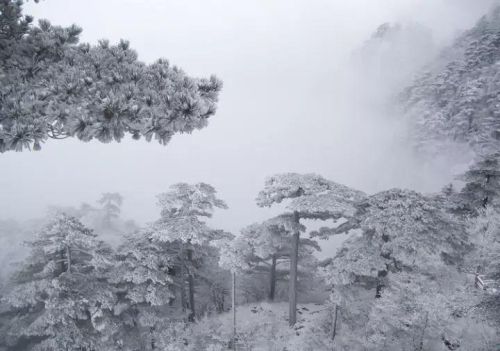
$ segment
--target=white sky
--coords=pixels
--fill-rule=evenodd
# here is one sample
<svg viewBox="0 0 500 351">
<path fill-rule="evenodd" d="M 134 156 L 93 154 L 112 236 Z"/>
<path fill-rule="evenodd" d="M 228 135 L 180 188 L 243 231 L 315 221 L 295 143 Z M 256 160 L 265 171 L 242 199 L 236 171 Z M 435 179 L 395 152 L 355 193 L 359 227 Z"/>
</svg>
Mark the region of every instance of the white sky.
<svg viewBox="0 0 500 351">
<path fill-rule="evenodd" d="M 437 168 L 414 167 L 410 152 L 400 146 L 392 128 L 360 108 L 359 96 L 338 94 L 340 65 L 354 48 L 359 47 L 380 23 L 403 20 L 422 23 L 432 29 L 437 41 L 446 42 L 460 30 L 470 27 L 494 0 L 305 0 L 301 1 L 171 0 L 45 0 L 40 3 L 27 5 L 27 12 L 60 25 L 77 24 L 83 28 L 82 41 L 94 43 L 102 37 L 115 42 L 122 38 L 128 39 L 143 61 L 150 62 L 162 56 L 194 76 L 207 76 L 213 73 L 224 81 L 218 111 L 207 128 L 186 136 L 176 136 L 166 148 L 156 143 L 129 141 L 104 145 L 97 142 L 83 143 L 76 140 L 48 141 L 40 152 L 0 153 L 0 219 L 13 218 L 19 219 L 42 216 L 48 204 L 77 205 L 82 201 L 94 203 L 102 192 L 117 191 L 125 196 L 124 215 L 145 223 L 158 217 L 155 195 L 166 190 L 170 184 L 181 181 L 192 182 L 204 181 L 215 186 L 230 206 L 230 210 L 216 214 L 215 224 L 233 232 L 246 225 L 269 216 L 270 211 L 256 208 L 254 199 L 266 176 L 279 172 L 316 172 L 330 179 L 370 192 L 398 186 L 427 191 L 438 189 L 449 177 L 449 172 Z"/>
</svg>

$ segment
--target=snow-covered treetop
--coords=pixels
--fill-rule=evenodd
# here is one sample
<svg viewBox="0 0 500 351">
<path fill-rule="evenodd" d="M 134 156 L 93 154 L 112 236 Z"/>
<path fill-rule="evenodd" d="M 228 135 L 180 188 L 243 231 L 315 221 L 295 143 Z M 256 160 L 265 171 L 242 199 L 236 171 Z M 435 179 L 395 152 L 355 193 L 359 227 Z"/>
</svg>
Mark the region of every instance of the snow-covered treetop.
<svg viewBox="0 0 500 351">
<path fill-rule="evenodd" d="M 274 254 L 284 251 L 289 251 L 290 245 L 289 241 L 286 237 L 297 230 L 304 231 L 305 227 L 293 220 L 293 216 L 289 215 L 281 215 L 260 223 L 254 223 L 242 229 L 240 235 L 230 240 L 219 241 L 218 246 L 221 251 L 220 260 L 219 264 L 223 267 L 235 271 L 246 271 L 268 259 Z"/>
<path fill-rule="evenodd" d="M 249 271 L 252 267 L 253 247 L 248 241 L 242 240 L 238 237 L 233 240 L 220 240 L 216 242 L 216 246 L 220 251 L 219 261 L 219 265 L 223 268 L 227 269 L 234 272 L 237 271 Z"/>
<path fill-rule="evenodd" d="M 294 232 L 298 231 L 303 232 L 307 229 L 305 226 L 299 223 L 294 220 L 293 215 L 287 214 L 282 214 L 269 219 L 265 221 L 260 224 L 255 224 L 247 228 L 256 227 L 254 228 L 259 228 L 258 232 L 262 235 L 266 236 L 279 234 L 280 235 L 289 235 Z M 241 231 L 244 235 L 245 230 Z"/>
<path fill-rule="evenodd" d="M 219 245 L 221 252 L 220 263 L 222 266 L 232 270 L 245 271 L 250 270 L 256 266 L 271 259 L 273 256 L 277 259 L 288 258 L 291 251 L 291 247 L 290 236 L 297 231 L 304 232 L 306 227 L 295 220 L 294 216 L 289 214 L 277 216 L 260 223 L 254 223 L 242 229 L 240 235 L 230 240 L 224 240 Z M 301 252 L 304 260 L 310 256 L 314 250 L 320 251 L 321 250 L 317 242 L 303 237 L 300 241 L 303 248 Z"/>
<path fill-rule="evenodd" d="M 345 279 L 354 279 L 358 275 L 369 277 L 375 277 L 378 270 L 385 265 L 395 270 L 399 270 L 410 267 L 410 269 L 429 269 L 440 261 L 449 264 L 459 262 L 464 250 L 467 246 L 465 231 L 461 222 L 447 211 L 439 198 L 426 196 L 409 190 L 391 189 L 371 196 L 361 206 L 362 210 L 356 214 L 358 224 L 362 235 L 355 235 L 345 242 L 333 262 L 334 270 Z"/>
<path fill-rule="evenodd" d="M 313 196 L 305 196 L 294 199 L 287 208 L 291 210 L 299 213 L 301 218 L 322 219 L 327 219 L 331 218 L 336 219 L 348 217 L 352 217 L 356 211 L 356 210 L 354 198 L 345 193 L 340 195 L 335 189 L 326 193 Z M 349 197 L 345 197 L 342 195 L 348 195 Z"/>
<path fill-rule="evenodd" d="M 154 223 L 148 230 L 150 232 L 149 237 L 154 240 L 162 242 L 171 242 L 179 240 L 183 242 L 190 242 L 194 244 L 201 244 L 212 239 L 215 239 L 213 230 L 207 226 L 205 222 L 199 220 L 197 217 L 183 216 L 184 217 L 170 218 L 163 218 Z"/>
<path fill-rule="evenodd" d="M 319 175 L 313 174 L 283 173 L 266 178 L 265 187 L 258 195 L 256 200 L 258 205 L 262 207 L 270 206 L 276 203 L 280 203 L 286 199 L 296 198 L 302 196 L 315 195 L 329 190 L 329 181 Z"/>
<path fill-rule="evenodd" d="M 240 238 L 248 242 L 253 249 L 253 254 L 264 260 L 268 259 L 273 254 L 279 254 L 286 250 L 287 254 L 290 250 L 290 241 L 288 237 L 298 230 L 302 232 L 305 230 L 305 227 L 293 220 L 293 216 L 281 215 L 263 222 L 250 225 L 242 229 Z"/>
<path fill-rule="evenodd" d="M 123 197 L 118 193 L 103 193 L 101 197 L 98 202 L 102 205 L 107 219 L 109 222 L 113 218 L 118 218 L 120 214 L 121 210 L 120 208 L 123 202 Z"/>
<path fill-rule="evenodd" d="M 27 243 L 32 249 L 32 253 L 31 257 L 32 261 L 44 266 L 42 272 L 38 274 L 44 276 L 46 275 L 51 276 L 60 269 L 61 255 L 65 257 L 69 251 L 73 257 L 70 258 L 66 257 L 65 260 L 69 260 L 73 271 L 86 271 L 89 269 L 95 269 L 106 268 L 109 263 L 107 257 L 110 252 L 110 248 L 97 239 L 97 235 L 91 230 L 86 227 L 77 219 L 60 212 L 53 217 L 37 234 L 34 240 Z"/>
<path fill-rule="evenodd" d="M 375 194 L 367 200 L 368 205 L 364 219 L 361 226 L 365 231 L 369 231 L 387 245 L 393 245 L 395 241 L 402 240 L 406 238 L 417 241 L 424 239 L 429 241 L 425 242 L 427 247 L 423 246 L 424 242 L 420 242 L 419 249 L 427 248 L 432 249 L 436 243 L 435 238 L 442 242 L 446 234 L 439 231 L 441 225 L 440 221 L 443 214 L 437 207 L 439 205 L 432 199 L 413 191 L 397 189 L 392 189 Z M 437 236 L 431 239 L 428 234 L 432 233 Z"/>
<path fill-rule="evenodd" d="M 340 218 L 346 216 L 351 216 L 355 211 L 354 204 L 365 197 L 364 193 L 326 179 L 318 175 L 314 174 L 283 173 L 272 176 L 266 180 L 264 189 L 259 193 L 256 201 L 259 206 L 264 207 L 279 203 L 287 199 L 291 200 L 286 208 L 292 213 L 298 213 L 299 217 L 304 218 Z"/>
<path fill-rule="evenodd" d="M 100 204 L 105 205 L 112 203 L 114 203 L 118 206 L 121 206 L 123 202 L 123 197 L 118 193 L 112 193 L 108 192 L 102 194 L 101 197 L 98 201 Z"/>
<path fill-rule="evenodd" d="M 42 230 L 38 236 L 41 237 L 50 237 L 56 235 L 63 235 L 67 240 L 71 240 L 72 238 L 82 236 L 94 237 L 98 236 L 86 227 L 77 219 L 64 213 L 59 212 L 55 214 L 53 218 L 49 222 Z"/>
<path fill-rule="evenodd" d="M 464 203 L 473 211 L 488 206 L 486 205 L 499 206 L 500 202 L 500 153 L 495 153 L 484 157 L 480 157 L 465 173 L 458 177 L 458 178 L 466 183 L 459 195 Z"/>
<path fill-rule="evenodd" d="M 211 217 L 215 208 L 228 209 L 224 201 L 216 197 L 216 191 L 211 185 L 204 183 L 191 184 L 183 183 L 178 183 L 171 186 L 169 192 L 158 195 L 158 204 L 161 209 L 161 214 L 162 218 L 176 218 L 182 216 L 207 217 Z"/>
<path fill-rule="evenodd" d="M 158 195 L 158 204 L 161 209 L 161 218 L 150 226 L 147 230 L 152 239 L 165 242 L 177 241 L 188 242 L 195 244 L 200 244 L 219 239 L 227 234 L 219 230 L 214 230 L 208 227 L 205 222 L 200 220 L 199 217 L 211 217 L 216 208 L 226 209 L 228 207 L 223 200 L 217 198 L 216 191 L 211 185 L 203 183 L 192 184 L 182 183 L 171 185 L 169 192 Z"/>
<path fill-rule="evenodd" d="M 446 259 L 454 256 L 467 245 L 465 234 L 460 222 L 447 212 L 437 198 L 425 196 L 414 191 L 395 189 L 372 195 L 368 201 L 369 206 L 367 210 L 365 219 L 362 223 L 361 228 L 374 237 L 382 244 L 382 251 L 389 254 L 397 260 L 406 264 L 415 264 L 416 259 L 424 265 L 431 262 L 430 258 Z"/>
<path fill-rule="evenodd" d="M 81 29 L 74 25 L 66 28 L 51 25 L 48 21 L 42 20 L 35 26 L 30 18 L 21 14 L 21 1 L 1 1 L 0 6 L 0 18 L 2 25 L 0 36 L 0 64 L 2 71 L 0 78 L 0 152 L 11 150 L 21 151 L 26 148 L 40 149 L 41 143 L 50 138 L 57 139 L 76 137 L 83 141 L 96 139 L 102 142 L 120 141 L 127 133 L 136 139 L 143 137 L 149 141 L 154 138 L 164 145 L 177 133 L 188 133 L 206 126 L 210 117 L 215 113 L 218 96 L 222 83 L 214 75 L 207 79 L 191 78 L 175 66 L 171 66 L 167 60 L 161 59 L 150 65 L 138 61 L 136 52 L 129 48 L 129 42 L 121 40 L 117 45 L 110 45 L 108 41 L 102 39 L 98 45 L 81 44 L 77 45 Z"/>
<path fill-rule="evenodd" d="M 133 303 L 146 303 L 154 306 L 158 306 L 167 304 L 172 296 L 170 286 L 172 279 L 168 272 L 168 267 L 172 267 L 174 258 L 165 249 L 161 244 L 142 236 L 136 237 L 129 237 L 125 243 L 119 249 L 116 256 L 116 263 L 109 278 L 111 282 L 118 285 L 120 290 L 125 292 L 124 297 Z"/>
<path fill-rule="evenodd" d="M 360 276 L 363 279 L 376 278 L 379 271 L 386 269 L 388 260 L 380 255 L 380 249 L 378 245 L 367 238 L 363 236 L 352 236 L 343 243 L 341 248 L 337 253 L 334 258 L 324 270 L 324 276 L 327 283 L 335 285 L 346 285 L 357 281 Z"/>
</svg>

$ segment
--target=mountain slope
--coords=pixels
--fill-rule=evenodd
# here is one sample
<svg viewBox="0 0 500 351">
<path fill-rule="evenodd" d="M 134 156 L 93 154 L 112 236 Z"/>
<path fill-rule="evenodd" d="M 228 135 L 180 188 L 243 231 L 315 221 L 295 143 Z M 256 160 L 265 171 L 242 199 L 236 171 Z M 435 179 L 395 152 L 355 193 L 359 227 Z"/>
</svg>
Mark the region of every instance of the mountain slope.
<svg viewBox="0 0 500 351">
<path fill-rule="evenodd" d="M 435 63 L 410 86 L 400 96 L 405 112 L 413 126 L 417 143 L 424 148 L 439 149 L 443 143 L 449 142 L 468 143 L 475 152 L 481 154 L 497 151 L 500 147 L 500 5 L 486 15 L 471 29 L 458 38 L 451 47 L 443 51 Z"/>
</svg>

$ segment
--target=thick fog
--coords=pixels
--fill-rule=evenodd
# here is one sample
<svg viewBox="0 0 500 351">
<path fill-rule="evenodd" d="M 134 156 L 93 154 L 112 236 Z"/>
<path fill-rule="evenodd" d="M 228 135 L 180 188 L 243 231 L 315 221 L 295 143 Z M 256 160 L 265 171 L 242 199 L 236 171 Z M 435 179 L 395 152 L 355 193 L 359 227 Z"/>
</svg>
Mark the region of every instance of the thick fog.
<svg viewBox="0 0 500 351">
<path fill-rule="evenodd" d="M 151 62 L 162 56 L 191 75 L 203 77 L 214 73 L 224 81 L 218 111 L 206 128 L 191 135 L 175 136 L 168 146 L 131 140 L 106 145 L 98 142 L 83 143 L 77 140 L 48 141 L 39 152 L 6 152 L 0 156 L 0 219 L 14 218 L 20 220 L 43 216 L 48 205 L 77 205 L 82 202 L 94 203 L 102 192 L 119 192 L 125 197 L 123 216 L 144 223 L 158 218 L 155 195 L 177 182 L 206 182 L 214 185 L 231 208 L 215 217 L 214 224 L 234 232 L 246 225 L 269 216 L 269 211 L 257 208 L 254 200 L 266 176 L 279 172 L 319 173 L 325 177 L 370 193 L 398 186 L 427 192 L 437 190 L 450 181 L 458 163 L 445 159 L 435 160 L 415 154 L 406 139 L 406 126 L 402 119 L 385 107 L 384 100 L 410 80 L 417 64 L 423 64 L 464 29 L 470 27 L 495 1 L 421 0 L 248 1 L 84 0 L 46 0 L 38 4 L 28 3 L 26 12 L 60 25 L 77 24 L 83 28 L 82 41 L 93 43 L 103 37 L 115 42 L 122 38 L 128 39 L 144 61 Z M 386 22 L 402 24 L 403 34 L 385 49 L 371 51 L 367 41 L 379 25 Z"/>
</svg>

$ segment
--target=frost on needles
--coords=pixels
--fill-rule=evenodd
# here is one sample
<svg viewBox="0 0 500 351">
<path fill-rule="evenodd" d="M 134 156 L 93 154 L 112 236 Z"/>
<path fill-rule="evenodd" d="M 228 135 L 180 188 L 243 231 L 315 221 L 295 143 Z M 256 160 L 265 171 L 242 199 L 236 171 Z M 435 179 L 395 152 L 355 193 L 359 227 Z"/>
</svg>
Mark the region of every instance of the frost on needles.
<svg viewBox="0 0 500 351">
<path fill-rule="evenodd" d="M 167 144 L 174 134 L 187 133 L 206 127 L 208 120 L 216 111 L 218 95 L 223 83 L 214 76 L 200 79 L 191 77 L 162 58 L 149 65 L 139 61 L 137 53 L 129 47 L 129 43 L 122 39 L 116 46 L 103 39 L 96 45 L 78 42 L 82 29 L 74 25 L 67 27 L 54 26 L 46 20 L 40 20 L 37 25 L 33 24 L 33 17 L 22 15 L 22 1 L 2 0 L 0 4 L 0 151 L 31 149 L 38 150 L 47 139 L 60 139 L 75 137 L 83 141 L 98 140 L 105 143 L 121 140 L 126 134 L 136 139 L 143 137 L 148 141 L 154 139 L 163 144 Z"/>
</svg>

